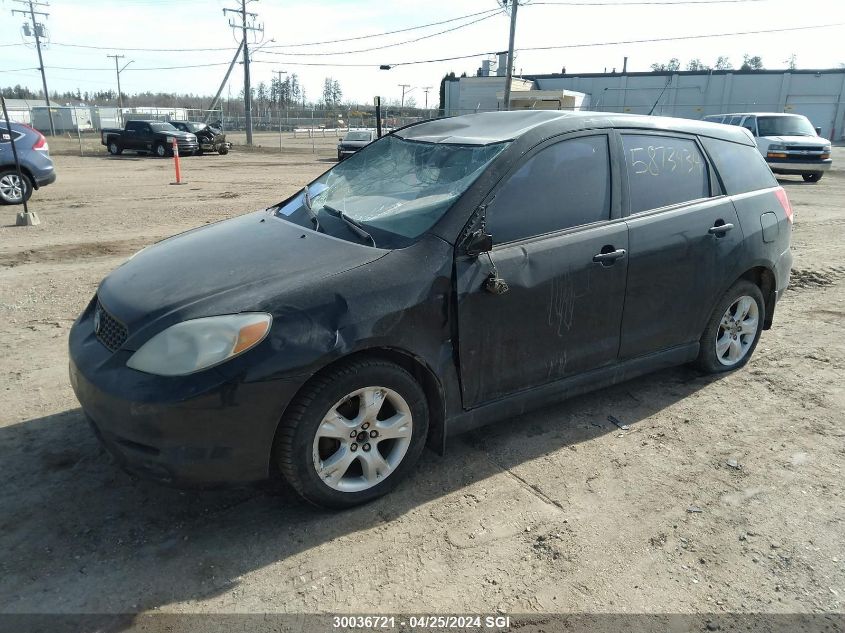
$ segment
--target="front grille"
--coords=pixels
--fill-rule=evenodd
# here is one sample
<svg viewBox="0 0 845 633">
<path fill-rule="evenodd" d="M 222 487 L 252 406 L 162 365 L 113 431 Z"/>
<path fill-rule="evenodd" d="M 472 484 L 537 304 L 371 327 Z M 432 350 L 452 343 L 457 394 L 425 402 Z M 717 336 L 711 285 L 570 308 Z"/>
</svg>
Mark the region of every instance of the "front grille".
<svg viewBox="0 0 845 633">
<path fill-rule="evenodd" d="M 126 327 L 109 314 L 98 300 L 95 308 L 94 319 L 94 326 L 95 334 L 100 342 L 104 344 L 109 350 L 115 351 L 121 347 L 126 340 L 128 333 Z"/>
<path fill-rule="evenodd" d="M 807 146 L 793 145 L 789 145 L 785 147 L 789 151 L 806 151 L 822 153 L 822 147 L 816 146 Z"/>
</svg>

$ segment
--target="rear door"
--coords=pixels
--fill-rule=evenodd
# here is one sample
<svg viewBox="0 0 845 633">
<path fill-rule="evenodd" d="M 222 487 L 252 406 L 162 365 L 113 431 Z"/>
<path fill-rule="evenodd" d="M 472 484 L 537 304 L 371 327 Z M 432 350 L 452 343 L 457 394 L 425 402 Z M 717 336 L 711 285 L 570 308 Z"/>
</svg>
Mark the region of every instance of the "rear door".
<svg viewBox="0 0 845 633">
<path fill-rule="evenodd" d="M 621 133 L 621 143 L 624 150 L 626 187 L 625 208 L 629 237 L 628 278 L 621 334 L 620 358 L 626 359 L 666 349 L 699 339 L 706 321 L 724 287 L 724 279 L 736 277 L 743 241 L 742 230 L 732 201 L 722 194 L 713 172 L 695 136 L 632 131 Z"/>
<path fill-rule="evenodd" d="M 468 408 L 616 361 L 627 265 L 627 228 L 620 211 L 617 163 L 610 149 L 614 141 L 606 134 L 591 134 L 548 142 L 532 151 L 496 188 L 487 208 L 487 227 L 494 239 L 494 249 L 478 258 L 459 254 L 456 259 L 460 365 L 464 405 Z M 488 291 L 486 281 L 494 271 L 509 287 L 503 295 Z"/>
</svg>

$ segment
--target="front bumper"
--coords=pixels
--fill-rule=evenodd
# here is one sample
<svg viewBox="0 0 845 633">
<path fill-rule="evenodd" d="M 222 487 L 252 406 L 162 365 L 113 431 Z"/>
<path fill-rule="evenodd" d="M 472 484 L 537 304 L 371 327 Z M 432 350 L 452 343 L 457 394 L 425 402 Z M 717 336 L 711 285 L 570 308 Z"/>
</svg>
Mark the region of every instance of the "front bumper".
<svg viewBox="0 0 845 633">
<path fill-rule="evenodd" d="M 201 487 L 243 483 L 266 479 L 271 471 L 271 454 L 276 428 L 286 406 L 302 384 L 300 380 L 287 378 L 253 382 L 230 378 L 214 369 L 183 377 L 159 377 L 130 369 L 124 364 L 132 352 L 120 350 L 112 353 L 94 336 L 90 309 L 72 327 L 70 338 L 70 382 L 84 412 L 102 443 L 124 468 L 134 474 L 175 486 Z"/>
<path fill-rule="evenodd" d="M 220 148 L 231 149 L 231 142 L 220 142 L 216 143 L 210 142 L 204 142 L 199 144 L 203 151 L 219 151 Z"/>
<path fill-rule="evenodd" d="M 832 159 L 820 160 L 815 160 L 803 162 L 795 159 L 775 159 L 767 158 L 766 161 L 773 173 L 788 175 L 798 175 L 812 173 L 824 172 L 830 170 L 832 165 Z"/>
</svg>

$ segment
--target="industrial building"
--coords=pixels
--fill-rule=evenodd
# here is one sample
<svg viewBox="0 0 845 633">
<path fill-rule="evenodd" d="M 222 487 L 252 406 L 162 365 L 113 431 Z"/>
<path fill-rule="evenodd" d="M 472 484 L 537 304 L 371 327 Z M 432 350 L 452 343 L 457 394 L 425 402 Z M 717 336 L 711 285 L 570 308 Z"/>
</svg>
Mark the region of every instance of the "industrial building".
<svg viewBox="0 0 845 633">
<path fill-rule="evenodd" d="M 753 111 L 802 113 L 822 130 L 822 136 L 836 140 L 845 140 L 845 69 L 821 69 L 817 70 L 761 70 L 751 71 L 729 70 L 523 75 L 512 80 L 511 107 L 525 107 L 530 101 L 524 98 L 526 91 L 541 95 L 573 95 L 569 106 L 562 105 L 559 109 L 578 109 L 660 115 L 699 119 L 711 114 Z M 477 111 L 503 109 L 504 78 L 502 74 L 491 76 L 489 63 L 479 69 L 479 76 L 456 79 L 445 82 L 445 115 L 454 115 Z M 537 99 L 543 108 L 551 107 L 550 102 Z M 499 72 L 505 67 L 500 59 Z M 581 94 L 579 105 L 573 105 Z"/>
</svg>

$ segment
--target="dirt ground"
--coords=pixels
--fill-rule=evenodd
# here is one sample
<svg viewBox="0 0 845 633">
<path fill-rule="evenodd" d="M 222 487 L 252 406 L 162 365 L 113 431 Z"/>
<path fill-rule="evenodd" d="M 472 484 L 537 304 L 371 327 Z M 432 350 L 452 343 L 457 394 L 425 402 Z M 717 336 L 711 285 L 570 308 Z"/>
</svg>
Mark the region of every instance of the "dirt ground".
<svg viewBox="0 0 845 633">
<path fill-rule="evenodd" d="M 845 383 L 845 268 L 840 255 L 845 236 L 845 148 L 834 148 L 835 169 L 814 186 L 792 177 L 782 179 L 796 210 L 793 282 L 748 367 L 714 380 L 685 367 L 664 371 L 452 439 L 445 458 L 427 452 L 413 477 L 384 499 L 341 514 L 317 511 L 282 486 L 203 492 L 173 490 L 127 476 L 110 461 L 86 426 L 68 382 L 66 342 L 69 328 L 104 276 L 142 246 L 183 230 L 261 208 L 280 200 L 333 163 L 326 156 L 238 152 L 185 159 L 183 169 L 187 184 L 174 187 L 171 161 L 125 155 L 56 156 L 58 182 L 34 194 L 31 205 L 44 223 L 39 227 L 14 228 L 14 208 L 0 209 L 0 613 L 462 612 L 543 614 L 569 612 L 612 613 L 842 612 L 845 593 L 845 502 L 843 495 Z M 610 414 L 631 427 L 626 432 L 607 421 Z"/>
</svg>

